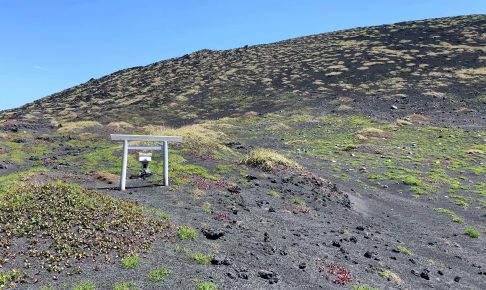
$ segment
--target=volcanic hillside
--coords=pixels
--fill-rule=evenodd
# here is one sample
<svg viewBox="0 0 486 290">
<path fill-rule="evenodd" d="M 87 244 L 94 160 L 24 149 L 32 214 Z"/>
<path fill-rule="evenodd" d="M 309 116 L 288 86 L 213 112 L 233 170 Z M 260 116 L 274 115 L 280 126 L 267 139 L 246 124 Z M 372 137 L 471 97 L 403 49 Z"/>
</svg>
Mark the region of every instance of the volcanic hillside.
<svg viewBox="0 0 486 290">
<path fill-rule="evenodd" d="M 99 79 L 92 79 L 85 83 L 52 95 L 19 108 L 0 113 L 0 118 L 40 120 L 62 122 L 97 119 L 103 122 L 118 120 L 140 123 L 142 114 L 145 121 L 175 125 L 187 124 L 200 119 L 211 119 L 251 111 L 266 112 L 294 106 L 316 106 L 326 110 L 355 111 L 374 115 L 386 110 L 384 117 L 399 117 L 408 113 L 453 112 L 468 112 L 479 117 L 484 110 L 486 79 L 486 15 L 477 15 L 398 23 L 399 24 L 354 29 L 302 37 L 266 45 L 249 46 L 223 51 L 202 50 L 181 57 L 158 62 L 147 66 L 125 69 Z"/>
</svg>

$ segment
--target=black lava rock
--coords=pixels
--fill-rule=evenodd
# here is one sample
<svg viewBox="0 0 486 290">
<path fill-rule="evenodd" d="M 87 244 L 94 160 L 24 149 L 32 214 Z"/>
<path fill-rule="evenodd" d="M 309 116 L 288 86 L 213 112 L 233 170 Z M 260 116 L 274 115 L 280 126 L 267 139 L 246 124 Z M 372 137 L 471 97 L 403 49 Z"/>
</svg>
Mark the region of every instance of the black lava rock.
<svg viewBox="0 0 486 290">
<path fill-rule="evenodd" d="M 377 253 L 369 251 L 367 251 L 366 253 L 365 251 L 364 257 L 369 258 L 374 258 L 372 257 L 376 256 Z"/>
<path fill-rule="evenodd" d="M 203 234 L 207 239 L 214 240 L 218 239 L 224 236 L 226 234 L 222 231 L 217 230 L 210 228 L 203 228 L 202 231 Z"/>
<path fill-rule="evenodd" d="M 259 271 L 258 272 L 258 276 L 269 281 L 269 284 L 273 284 L 278 282 L 278 278 L 276 273 L 272 271 L 265 270 L 261 270 Z"/>
<path fill-rule="evenodd" d="M 232 264 L 230 259 L 226 257 L 222 256 L 220 256 L 216 255 L 216 257 L 215 255 L 211 261 L 211 264 L 216 265 L 224 265 L 228 266 Z"/>
<path fill-rule="evenodd" d="M 426 280 L 430 280 L 429 273 L 430 272 L 426 269 L 425 269 L 420 273 L 420 277 Z"/>
<path fill-rule="evenodd" d="M 239 193 L 241 192 L 241 188 L 238 186 L 232 186 L 226 189 L 231 193 Z"/>
</svg>

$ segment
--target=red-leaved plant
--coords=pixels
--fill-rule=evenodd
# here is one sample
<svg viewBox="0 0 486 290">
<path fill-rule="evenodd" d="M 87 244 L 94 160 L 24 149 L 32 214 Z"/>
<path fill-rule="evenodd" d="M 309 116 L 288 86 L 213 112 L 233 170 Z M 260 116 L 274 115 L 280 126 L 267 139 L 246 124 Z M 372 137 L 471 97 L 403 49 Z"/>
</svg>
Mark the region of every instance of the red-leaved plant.
<svg viewBox="0 0 486 290">
<path fill-rule="evenodd" d="M 352 281 L 352 276 L 350 272 L 343 266 L 337 265 L 336 263 L 332 262 L 326 263 L 320 259 L 316 259 L 316 265 L 320 273 L 325 273 L 327 279 L 331 280 L 331 281 L 336 284 L 345 285 Z"/>
</svg>

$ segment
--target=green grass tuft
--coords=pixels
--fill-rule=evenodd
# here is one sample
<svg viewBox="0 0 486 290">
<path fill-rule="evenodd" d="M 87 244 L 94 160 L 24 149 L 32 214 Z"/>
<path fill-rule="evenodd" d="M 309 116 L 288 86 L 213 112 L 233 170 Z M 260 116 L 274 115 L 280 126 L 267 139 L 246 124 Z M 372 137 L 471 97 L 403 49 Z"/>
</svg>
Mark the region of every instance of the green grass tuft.
<svg viewBox="0 0 486 290">
<path fill-rule="evenodd" d="M 307 204 L 302 200 L 298 198 L 293 198 L 292 200 L 293 204 L 304 206 Z"/>
<path fill-rule="evenodd" d="M 196 230 L 193 228 L 189 226 L 180 226 L 178 230 L 178 237 L 182 240 L 195 240 L 197 235 L 196 234 Z"/>
<path fill-rule="evenodd" d="M 275 198 L 279 197 L 279 193 L 275 191 L 269 191 L 268 190 L 267 195 L 273 198 Z"/>
<path fill-rule="evenodd" d="M 216 290 L 218 289 L 216 284 L 213 282 L 209 281 L 205 281 L 197 284 L 196 290 Z"/>
<path fill-rule="evenodd" d="M 73 286 L 71 289 L 74 290 L 92 290 L 96 289 L 96 287 L 94 283 L 90 281 L 83 281 L 85 282 L 81 282 L 74 285 Z"/>
<path fill-rule="evenodd" d="M 397 250 L 404 254 L 414 256 L 414 255 L 409 249 L 404 246 L 400 245 L 396 245 Z"/>
<path fill-rule="evenodd" d="M 465 234 L 472 238 L 479 238 L 480 234 L 480 232 L 472 227 L 466 227 L 465 230 Z"/>
<path fill-rule="evenodd" d="M 163 268 L 158 268 L 150 271 L 148 276 L 150 281 L 155 282 L 160 282 L 164 281 L 171 272 L 169 269 Z"/>
<path fill-rule="evenodd" d="M 137 290 L 141 289 L 139 288 L 132 282 L 127 282 L 123 281 L 125 282 L 118 282 L 113 285 L 112 289 L 115 290 Z"/>
<path fill-rule="evenodd" d="M 128 269 L 132 269 L 139 265 L 140 261 L 140 257 L 138 255 L 134 255 L 132 256 L 128 256 L 121 259 L 121 263 L 124 268 Z"/>
</svg>

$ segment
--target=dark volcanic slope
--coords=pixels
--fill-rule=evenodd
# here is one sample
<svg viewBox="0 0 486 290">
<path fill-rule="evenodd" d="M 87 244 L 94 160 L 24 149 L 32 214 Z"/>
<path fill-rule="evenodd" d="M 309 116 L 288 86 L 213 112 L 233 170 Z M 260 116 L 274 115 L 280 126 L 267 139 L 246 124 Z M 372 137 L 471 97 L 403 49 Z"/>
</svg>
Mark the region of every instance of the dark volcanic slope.
<svg viewBox="0 0 486 290">
<path fill-rule="evenodd" d="M 394 104 L 411 112 L 464 110 L 471 107 L 481 112 L 484 108 L 486 85 L 486 15 L 476 15 L 400 23 L 392 25 L 360 28 L 293 39 L 272 44 L 246 47 L 223 51 L 202 50 L 182 57 L 159 62 L 147 66 L 128 69 L 82 84 L 16 109 L 0 113 L 0 118 L 53 119 L 60 122 L 89 119 L 97 119 L 106 122 L 116 120 L 139 122 L 141 115 L 152 122 L 177 124 L 188 123 L 196 119 L 212 118 L 250 111 L 274 110 L 284 106 L 311 104 L 317 100 L 321 104 L 334 105 L 338 110 L 360 109 L 365 110 L 382 109 L 378 104 L 389 107 Z M 356 105 L 339 106 L 338 97 L 352 98 Z"/>
</svg>

